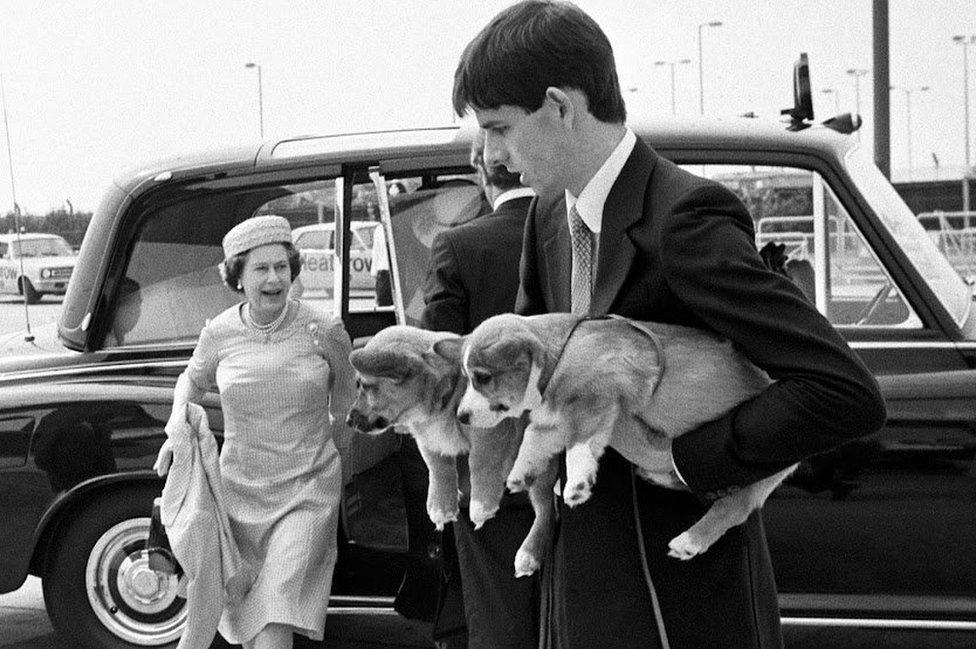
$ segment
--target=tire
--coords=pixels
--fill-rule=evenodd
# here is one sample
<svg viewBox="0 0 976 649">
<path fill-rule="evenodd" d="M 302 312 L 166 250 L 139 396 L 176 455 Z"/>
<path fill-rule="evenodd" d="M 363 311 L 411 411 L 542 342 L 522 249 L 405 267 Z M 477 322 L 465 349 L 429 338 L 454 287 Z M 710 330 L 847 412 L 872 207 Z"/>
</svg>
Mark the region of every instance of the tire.
<svg viewBox="0 0 976 649">
<path fill-rule="evenodd" d="M 60 528 L 53 544 L 42 582 L 45 604 L 53 626 L 62 638 L 71 638 L 71 645 L 94 649 L 124 649 L 138 647 L 173 647 L 181 634 L 186 620 L 186 604 L 176 577 L 153 572 L 148 567 L 144 548 L 149 526 L 152 502 L 158 490 L 130 488 L 101 496 L 75 513 Z"/>
<path fill-rule="evenodd" d="M 27 304 L 33 305 L 40 302 L 42 294 L 36 291 L 29 279 L 25 278 L 21 278 L 21 291 Z"/>
</svg>

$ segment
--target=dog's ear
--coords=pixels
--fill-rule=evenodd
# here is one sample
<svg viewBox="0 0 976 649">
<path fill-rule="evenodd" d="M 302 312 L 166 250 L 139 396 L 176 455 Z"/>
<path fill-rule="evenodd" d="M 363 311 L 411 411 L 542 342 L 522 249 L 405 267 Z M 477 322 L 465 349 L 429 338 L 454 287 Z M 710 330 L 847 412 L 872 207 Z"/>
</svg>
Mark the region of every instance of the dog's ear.
<svg viewBox="0 0 976 649">
<path fill-rule="evenodd" d="M 443 339 L 435 342 L 430 349 L 426 350 L 423 354 L 424 361 L 432 371 L 430 385 L 431 403 L 439 410 L 445 410 L 450 403 L 461 377 L 460 357 L 463 344 L 463 337 Z"/>
<path fill-rule="evenodd" d="M 350 355 L 349 360 L 355 370 L 361 374 L 365 375 L 392 379 L 398 382 L 405 380 L 414 374 L 420 367 L 422 359 L 413 355 L 389 351 L 369 351 L 365 349 L 356 349 Z"/>
<path fill-rule="evenodd" d="M 461 356 L 464 340 L 463 336 L 455 338 L 447 338 L 436 341 L 428 352 L 425 352 L 425 360 L 431 363 L 437 362 L 438 360 L 445 361 L 455 365 L 460 365 Z"/>
<path fill-rule="evenodd" d="M 543 364 L 542 356 L 545 350 L 541 340 L 531 332 L 521 331 L 515 335 L 499 340 L 486 348 L 481 356 L 485 360 L 490 359 L 487 365 L 500 369 L 515 369 L 527 364 Z"/>
</svg>

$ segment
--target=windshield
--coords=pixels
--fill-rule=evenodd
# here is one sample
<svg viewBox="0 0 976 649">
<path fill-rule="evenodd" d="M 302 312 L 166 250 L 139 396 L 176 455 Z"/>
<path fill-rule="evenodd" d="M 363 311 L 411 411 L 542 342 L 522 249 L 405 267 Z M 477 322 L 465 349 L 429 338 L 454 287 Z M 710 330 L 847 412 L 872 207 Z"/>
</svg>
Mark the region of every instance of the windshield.
<svg viewBox="0 0 976 649">
<path fill-rule="evenodd" d="M 958 325 L 962 326 L 968 315 L 972 299 L 971 290 L 930 238 L 921 224 L 894 189 L 860 147 L 856 147 L 849 152 L 846 159 L 848 171 L 870 205 L 874 207 L 880 222 L 890 233 L 919 273 Z"/>
<path fill-rule="evenodd" d="M 73 253 L 69 244 L 62 237 L 50 237 L 48 238 L 14 240 L 10 242 L 11 254 L 11 258 L 28 257 L 40 257 L 71 256 Z"/>
</svg>

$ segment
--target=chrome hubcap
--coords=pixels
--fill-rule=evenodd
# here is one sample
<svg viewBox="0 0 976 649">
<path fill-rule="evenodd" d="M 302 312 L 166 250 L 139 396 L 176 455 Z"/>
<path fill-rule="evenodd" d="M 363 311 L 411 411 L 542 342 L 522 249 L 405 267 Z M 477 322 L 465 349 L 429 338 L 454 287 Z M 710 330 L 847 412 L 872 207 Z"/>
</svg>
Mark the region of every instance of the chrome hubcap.
<svg viewBox="0 0 976 649">
<path fill-rule="evenodd" d="M 149 567 L 149 555 L 144 549 L 149 527 L 149 517 L 124 520 L 104 533 L 92 549 L 86 568 L 86 589 L 89 601 L 96 615 L 109 631 L 125 641 L 142 646 L 156 646 L 177 640 L 181 634 L 187 617 L 186 604 L 179 579 L 174 575 L 155 572 Z"/>
</svg>

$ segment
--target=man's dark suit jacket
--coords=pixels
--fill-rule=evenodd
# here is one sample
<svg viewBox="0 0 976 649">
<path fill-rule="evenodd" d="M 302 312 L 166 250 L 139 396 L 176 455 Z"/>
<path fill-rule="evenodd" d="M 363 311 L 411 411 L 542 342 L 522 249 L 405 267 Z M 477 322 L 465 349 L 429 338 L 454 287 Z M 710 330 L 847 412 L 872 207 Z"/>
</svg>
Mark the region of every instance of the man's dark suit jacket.
<svg viewBox="0 0 976 649">
<path fill-rule="evenodd" d="M 423 328 L 465 334 L 489 317 L 513 311 L 519 283 L 519 263 L 525 219 L 533 197 L 517 197 L 504 202 L 491 214 L 438 234 L 433 241 L 425 289 L 425 308 L 421 320 Z M 476 532 L 464 514 L 452 527 L 456 538 L 470 649 L 536 648 L 538 635 L 539 581 L 535 578 L 516 579 L 513 574 L 513 558 L 532 524 L 534 515 L 526 494 L 506 494 L 493 520 Z M 456 595 L 455 583 L 448 586 L 447 600 Z M 459 473 L 466 475 L 466 459 L 459 463 Z M 502 422 L 515 435 L 514 422 Z M 462 478 L 463 488 L 467 488 L 467 480 Z"/>
<path fill-rule="evenodd" d="M 655 647 L 657 632 L 635 531 L 639 517 L 649 569 L 672 647 L 778 647 L 782 644 L 775 587 L 759 511 L 727 533 L 704 554 L 684 563 L 666 556 L 668 541 L 694 523 L 707 510 L 709 500 L 776 472 L 805 457 L 880 428 L 886 413 L 875 380 L 833 328 L 787 279 L 767 269 L 755 248 L 753 222 L 741 202 L 722 185 L 694 176 L 662 158 L 638 139 L 605 204 L 591 314 L 614 313 L 640 320 L 667 322 L 711 330 L 725 336 L 778 383 L 727 415 L 677 439 L 672 447 L 676 465 L 693 493 L 666 490 L 632 478 L 629 464 L 611 449 L 604 455 L 591 501 L 563 515 L 555 551 L 550 607 L 551 641 L 557 647 L 633 647 L 636 639 Z M 570 310 L 571 253 L 564 199 L 538 200 L 526 225 L 518 313 L 529 314 Z"/>
<path fill-rule="evenodd" d="M 532 197 L 521 197 L 506 201 L 493 213 L 456 228 L 452 228 L 439 233 L 433 241 L 425 293 L 426 306 L 422 318 L 422 326 L 426 329 L 466 334 L 488 317 L 513 311 L 519 282 L 519 262 L 525 219 Z"/>
</svg>

